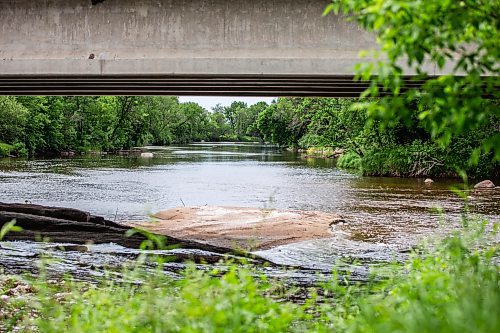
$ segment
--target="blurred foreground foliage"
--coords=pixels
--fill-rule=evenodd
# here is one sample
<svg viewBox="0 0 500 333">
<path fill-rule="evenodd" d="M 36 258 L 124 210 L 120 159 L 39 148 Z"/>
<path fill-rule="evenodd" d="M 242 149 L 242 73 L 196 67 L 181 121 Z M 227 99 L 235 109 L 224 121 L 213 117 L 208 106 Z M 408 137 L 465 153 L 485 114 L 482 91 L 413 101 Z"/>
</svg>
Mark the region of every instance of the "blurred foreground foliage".
<svg viewBox="0 0 500 333">
<path fill-rule="evenodd" d="M 495 240 L 497 226 L 483 222 L 464 221 L 464 227 L 440 241 L 423 244 L 415 249 L 407 263 L 390 265 L 391 273 L 388 278 L 371 280 L 364 284 L 351 284 L 347 277 L 334 272 L 330 281 L 308 289 L 302 303 L 290 302 L 297 289 L 281 280 L 273 280 L 259 274 L 249 266 L 227 262 L 212 270 L 201 270 L 191 266 L 185 270 L 180 279 L 171 279 L 162 269 L 163 260 L 157 259 L 157 269 L 146 269 L 144 265 L 146 257 L 125 269 L 121 278 L 111 271 L 95 284 L 80 282 L 69 277 L 63 282 L 49 282 L 43 272 L 39 278 L 26 278 L 24 283 L 30 284 L 30 294 L 6 301 L 0 297 L 2 311 L 17 311 L 15 317 L 4 316 L 0 326 L 36 332 L 294 332 L 433 332 L 497 332 L 500 328 L 500 319 L 494 311 L 500 306 L 500 270 L 497 264 L 499 249 Z M 18 282 L 7 280 L 0 284 L 0 293 L 5 294 Z"/>
<path fill-rule="evenodd" d="M 449 0 L 428 1 L 424 0 L 333 0 L 324 13 L 344 14 L 349 19 L 359 24 L 362 28 L 375 34 L 380 48 L 364 52 L 360 55 L 372 59 L 357 66 L 357 80 L 370 80 L 370 86 L 362 97 L 378 97 L 376 101 L 363 102 L 362 106 L 368 111 L 371 121 L 382 120 L 385 126 L 411 122 L 415 113 L 432 137 L 445 147 L 452 143 L 455 138 L 481 129 L 486 124 L 494 122 L 494 128 L 481 141 L 481 145 L 474 150 L 471 161 L 477 163 L 481 155 L 491 153 L 496 161 L 500 161 L 500 110 L 498 101 L 500 96 L 500 38 L 499 27 L 500 1 L 464 0 L 457 1 Z M 403 77 L 410 74 L 415 74 L 414 80 L 425 80 L 420 88 L 408 86 Z"/>
</svg>

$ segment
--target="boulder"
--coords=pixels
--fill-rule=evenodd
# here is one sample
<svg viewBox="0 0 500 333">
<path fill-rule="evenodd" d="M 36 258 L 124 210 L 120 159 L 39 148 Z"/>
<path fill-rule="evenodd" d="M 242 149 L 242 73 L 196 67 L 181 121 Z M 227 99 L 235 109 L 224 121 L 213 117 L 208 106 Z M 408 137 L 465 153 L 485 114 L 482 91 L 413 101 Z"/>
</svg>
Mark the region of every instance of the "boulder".
<svg viewBox="0 0 500 333">
<path fill-rule="evenodd" d="M 495 188 L 495 184 L 490 180 L 485 180 L 478 183 L 474 186 L 474 189 L 493 189 Z"/>
<path fill-rule="evenodd" d="M 211 206 L 202 206 L 198 207 L 179 207 L 160 212 L 153 215 L 154 221 L 131 221 L 127 223 L 128 226 L 141 228 L 150 232 L 186 241 L 192 241 L 218 247 L 249 251 L 269 249 L 278 246 L 309 240 L 327 238 L 333 236 L 332 226 L 343 223 L 344 219 L 339 215 L 331 213 L 312 211 L 281 210 L 241 207 Z"/>
<path fill-rule="evenodd" d="M 424 180 L 425 185 L 426 184 L 431 184 L 435 182 L 431 179 L 429 178 L 428 178 Z"/>
<path fill-rule="evenodd" d="M 71 246 L 64 246 L 66 251 L 84 252 L 88 247 L 79 245 L 91 243 L 97 244 L 112 243 L 131 248 L 139 248 L 142 242 L 147 239 L 144 235 L 137 233 L 129 237 L 127 233 L 131 228 L 122 224 L 107 220 L 102 217 L 74 209 L 58 207 L 50 207 L 30 204 L 0 203 L 0 229 L 5 224 L 16 219 L 16 225 L 22 228 L 22 231 L 8 233 L 3 240 L 20 241 L 37 241 L 41 239 L 49 239 L 53 242 L 75 244 Z M 203 250 L 218 253 L 240 254 L 246 256 L 247 254 L 228 247 L 220 247 L 189 240 L 183 240 L 167 236 L 167 243 L 175 244 L 183 248 L 189 248 Z"/>
<path fill-rule="evenodd" d="M 141 153 L 140 157 L 143 158 L 152 158 L 154 157 L 153 153 L 147 152 L 143 153 Z"/>
</svg>

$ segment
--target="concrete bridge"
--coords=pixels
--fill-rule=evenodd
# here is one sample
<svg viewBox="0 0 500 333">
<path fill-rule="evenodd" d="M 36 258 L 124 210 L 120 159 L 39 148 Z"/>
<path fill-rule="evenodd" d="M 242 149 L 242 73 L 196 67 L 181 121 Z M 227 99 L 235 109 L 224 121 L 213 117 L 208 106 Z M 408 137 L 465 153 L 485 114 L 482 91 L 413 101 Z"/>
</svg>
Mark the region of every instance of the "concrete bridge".
<svg viewBox="0 0 500 333">
<path fill-rule="evenodd" d="M 352 82 L 353 68 L 359 51 L 376 47 L 373 36 L 363 31 L 354 24 L 335 16 L 321 17 L 328 0 L 38 0 L 2 0 L 0 4 L 0 94 L 19 95 L 43 94 L 48 95 L 226 95 L 251 96 L 358 96 L 365 84 Z"/>
</svg>

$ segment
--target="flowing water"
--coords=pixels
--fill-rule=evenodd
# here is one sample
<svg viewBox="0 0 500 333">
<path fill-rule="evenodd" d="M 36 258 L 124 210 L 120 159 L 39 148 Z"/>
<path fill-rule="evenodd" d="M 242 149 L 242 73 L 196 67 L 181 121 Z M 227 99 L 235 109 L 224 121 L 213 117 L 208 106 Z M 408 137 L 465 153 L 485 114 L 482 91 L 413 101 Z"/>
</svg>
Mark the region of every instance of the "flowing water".
<svg viewBox="0 0 500 333">
<path fill-rule="evenodd" d="M 184 146 L 148 147 L 156 156 L 150 159 L 135 157 L 112 156 L 76 157 L 64 159 L 0 159 L 0 202 L 30 202 L 38 204 L 77 208 L 114 220 L 146 219 L 150 213 L 179 206 L 213 205 L 322 211 L 340 213 L 347 222 L 336 226 L 334 237 L 284 246 L 257 253 L 278 263 L 329 270 L 340 256 L 370 261 L 387 261 L 402 255 L 424 236 L 436 234 L 440 215 L 434 209 L 442 209 L 446 220 L 458 220 L 464 201 L 451 191 L 450 187 L 460 185 L 457 179 L 436 179 L 432 185 L 425 185 L 422 179 L 364 177 L 335 167 L 335 160 L 318 158 L 303 158 L 298 154 L 280 150 L 275 147 L 252 144 L 214 143 L 201 143 Z M 500 191 L 467 192 L 471 212 L 498 222 L 500 210 Z"/>
</svg>

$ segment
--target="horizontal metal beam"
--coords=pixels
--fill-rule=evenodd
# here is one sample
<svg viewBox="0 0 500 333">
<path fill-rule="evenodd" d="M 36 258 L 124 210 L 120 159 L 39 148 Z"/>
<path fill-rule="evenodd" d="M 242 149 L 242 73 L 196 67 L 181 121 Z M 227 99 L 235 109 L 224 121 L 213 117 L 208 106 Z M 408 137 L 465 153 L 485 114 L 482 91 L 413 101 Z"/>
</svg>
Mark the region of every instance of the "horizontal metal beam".
<svg viewBox="0 0 500 333">
<path fill-rule="evenodd" d="M 117 75 L 101 76 L 26 76 L 0 75 L 0 95 L 174 95 L 227 96 L 300 96 L 335 97 L 357 97 L 369 86 L 369 82 L 363 81 L 353 81 L 353 76 L 291 76 L 287 75 L 265 76 L 260 75 L 226 76 L 174 75 L 170 76 L 146 75 L 122 76 Z M 406 81 L 406 88 L 419 87 L 424 81 L 408 77 Z"/>
</svg>

